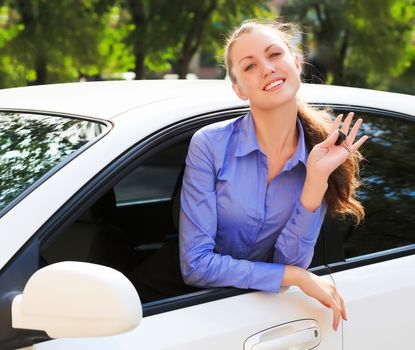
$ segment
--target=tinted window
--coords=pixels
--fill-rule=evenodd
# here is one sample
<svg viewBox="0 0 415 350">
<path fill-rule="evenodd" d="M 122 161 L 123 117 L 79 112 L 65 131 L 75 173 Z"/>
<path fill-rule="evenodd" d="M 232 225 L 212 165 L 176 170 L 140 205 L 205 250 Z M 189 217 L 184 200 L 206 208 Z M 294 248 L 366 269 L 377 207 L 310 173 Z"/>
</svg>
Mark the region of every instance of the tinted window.
<svg viewBox="0 0 415 350">
<path fill-rule="evenodd" d="M 359 196 L 365 208 L 366 214 L 364 222 L 356 228 L 346 221 L 341 222 L 345 253 L 346 258 L 352 257 L 407 245 L 415 243 L 415 158 L 412 153 L 415 148 L 415 124 L 409 121 L 401 119 L 395 119 L 371 115 L 358 115 L 363 117 L 365 125 L 364 132 L 371 136 L 363 147 L 362 153 L 366 159 L 363 163 L 361 171 L 361 177 L 363 184 L 359 191 Z"/>
<path fill-rule="evenodd" d="M 141 202 L 165 200 L 170 200 L 177 181 L 178 176 L 184 165 L 185 157 L 187 153 L 188 141 L 186 141 L 165 149 L 144 162 L 129 175 L 122 180 L 114 187 L 117 203 L 118 206 L 126 205 L 130 205 Z"/>
<path fill-rule="evenodd" d="M 33 114 L 0 112 L 0 211 L 4 209 L 10 202 L 68 156 L 99 135 L 106 126 L 94 122 L 77 119 Z"/>
</svg>

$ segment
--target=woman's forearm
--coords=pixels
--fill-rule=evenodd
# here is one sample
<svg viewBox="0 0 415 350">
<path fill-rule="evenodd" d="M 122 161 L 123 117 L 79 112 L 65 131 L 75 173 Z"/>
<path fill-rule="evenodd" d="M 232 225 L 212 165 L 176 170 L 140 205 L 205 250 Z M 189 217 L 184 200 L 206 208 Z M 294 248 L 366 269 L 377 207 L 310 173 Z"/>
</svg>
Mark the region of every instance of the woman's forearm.
<svg viewBox="0 0 415 350">
<path fill-rule="evenodd" d="M 318 178 L 314 176 L 307 174 L 305 181 L 304 186 L 300 200 L 304 208 L 313 212 L 320 206 L 323 199 L 326 191 L 328 187 L 327 179 L 323 178 Z"/>
</svg>

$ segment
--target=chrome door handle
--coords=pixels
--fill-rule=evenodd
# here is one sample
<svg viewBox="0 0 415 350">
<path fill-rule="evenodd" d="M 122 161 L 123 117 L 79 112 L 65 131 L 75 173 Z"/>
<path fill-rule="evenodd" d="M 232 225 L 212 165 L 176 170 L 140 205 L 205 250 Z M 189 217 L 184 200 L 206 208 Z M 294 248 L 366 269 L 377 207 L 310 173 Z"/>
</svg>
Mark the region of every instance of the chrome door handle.
<svg viewBox="0 0 415 350">
<path fill-rule="evenodd" d="M 246 340 L 244 348 L 246 350 L 302 350 L 311 349 L 317 346 L 320 342 L 320 330 L 316 320 L 302 320 L 281 325 L 256 334 Z"/>
</svg>

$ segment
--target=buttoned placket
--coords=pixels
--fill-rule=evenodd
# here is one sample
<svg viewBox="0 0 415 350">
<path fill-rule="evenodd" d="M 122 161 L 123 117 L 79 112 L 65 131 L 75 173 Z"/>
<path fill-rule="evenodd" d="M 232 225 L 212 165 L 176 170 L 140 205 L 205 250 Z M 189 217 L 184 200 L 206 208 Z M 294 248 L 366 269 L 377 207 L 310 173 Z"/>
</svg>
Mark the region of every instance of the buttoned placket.
<svg viewBox="0 0 415 350">
<path fill-rule="evenodd" d="M 254 251 L 256 243 L 264 227 L 266 218 L 266 211 L 268 191 L 272 181 L 278 176 L 274 177 L 269 184 L 267 184 L 268 174 L 268 168 L 267 157 L 261 150 L 257 150 L 258 161 L 259 169 L 261 169 L 260 174 L 260 179 L 259 190 L 261 195 L 259 200 L 257 209 L 258 213 L 258 218 L 259 222 L 258 225 L 258 229 L 255 236 L 250 253 Z"/>
</svg>

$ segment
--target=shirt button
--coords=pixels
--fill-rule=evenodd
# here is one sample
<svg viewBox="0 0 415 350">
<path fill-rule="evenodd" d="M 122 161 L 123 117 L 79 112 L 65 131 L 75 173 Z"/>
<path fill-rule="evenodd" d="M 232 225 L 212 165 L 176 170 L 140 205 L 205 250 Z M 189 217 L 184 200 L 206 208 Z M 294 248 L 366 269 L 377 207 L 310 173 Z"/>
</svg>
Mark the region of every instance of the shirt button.
<svg viewBox="0 0 415 350">
<path fill-rule="evenodd" d="M 290 222 L 292 223 L 290 224 L 296 225 L 296 222 L 294 218 L 291 218 Z"/>
</svg>

